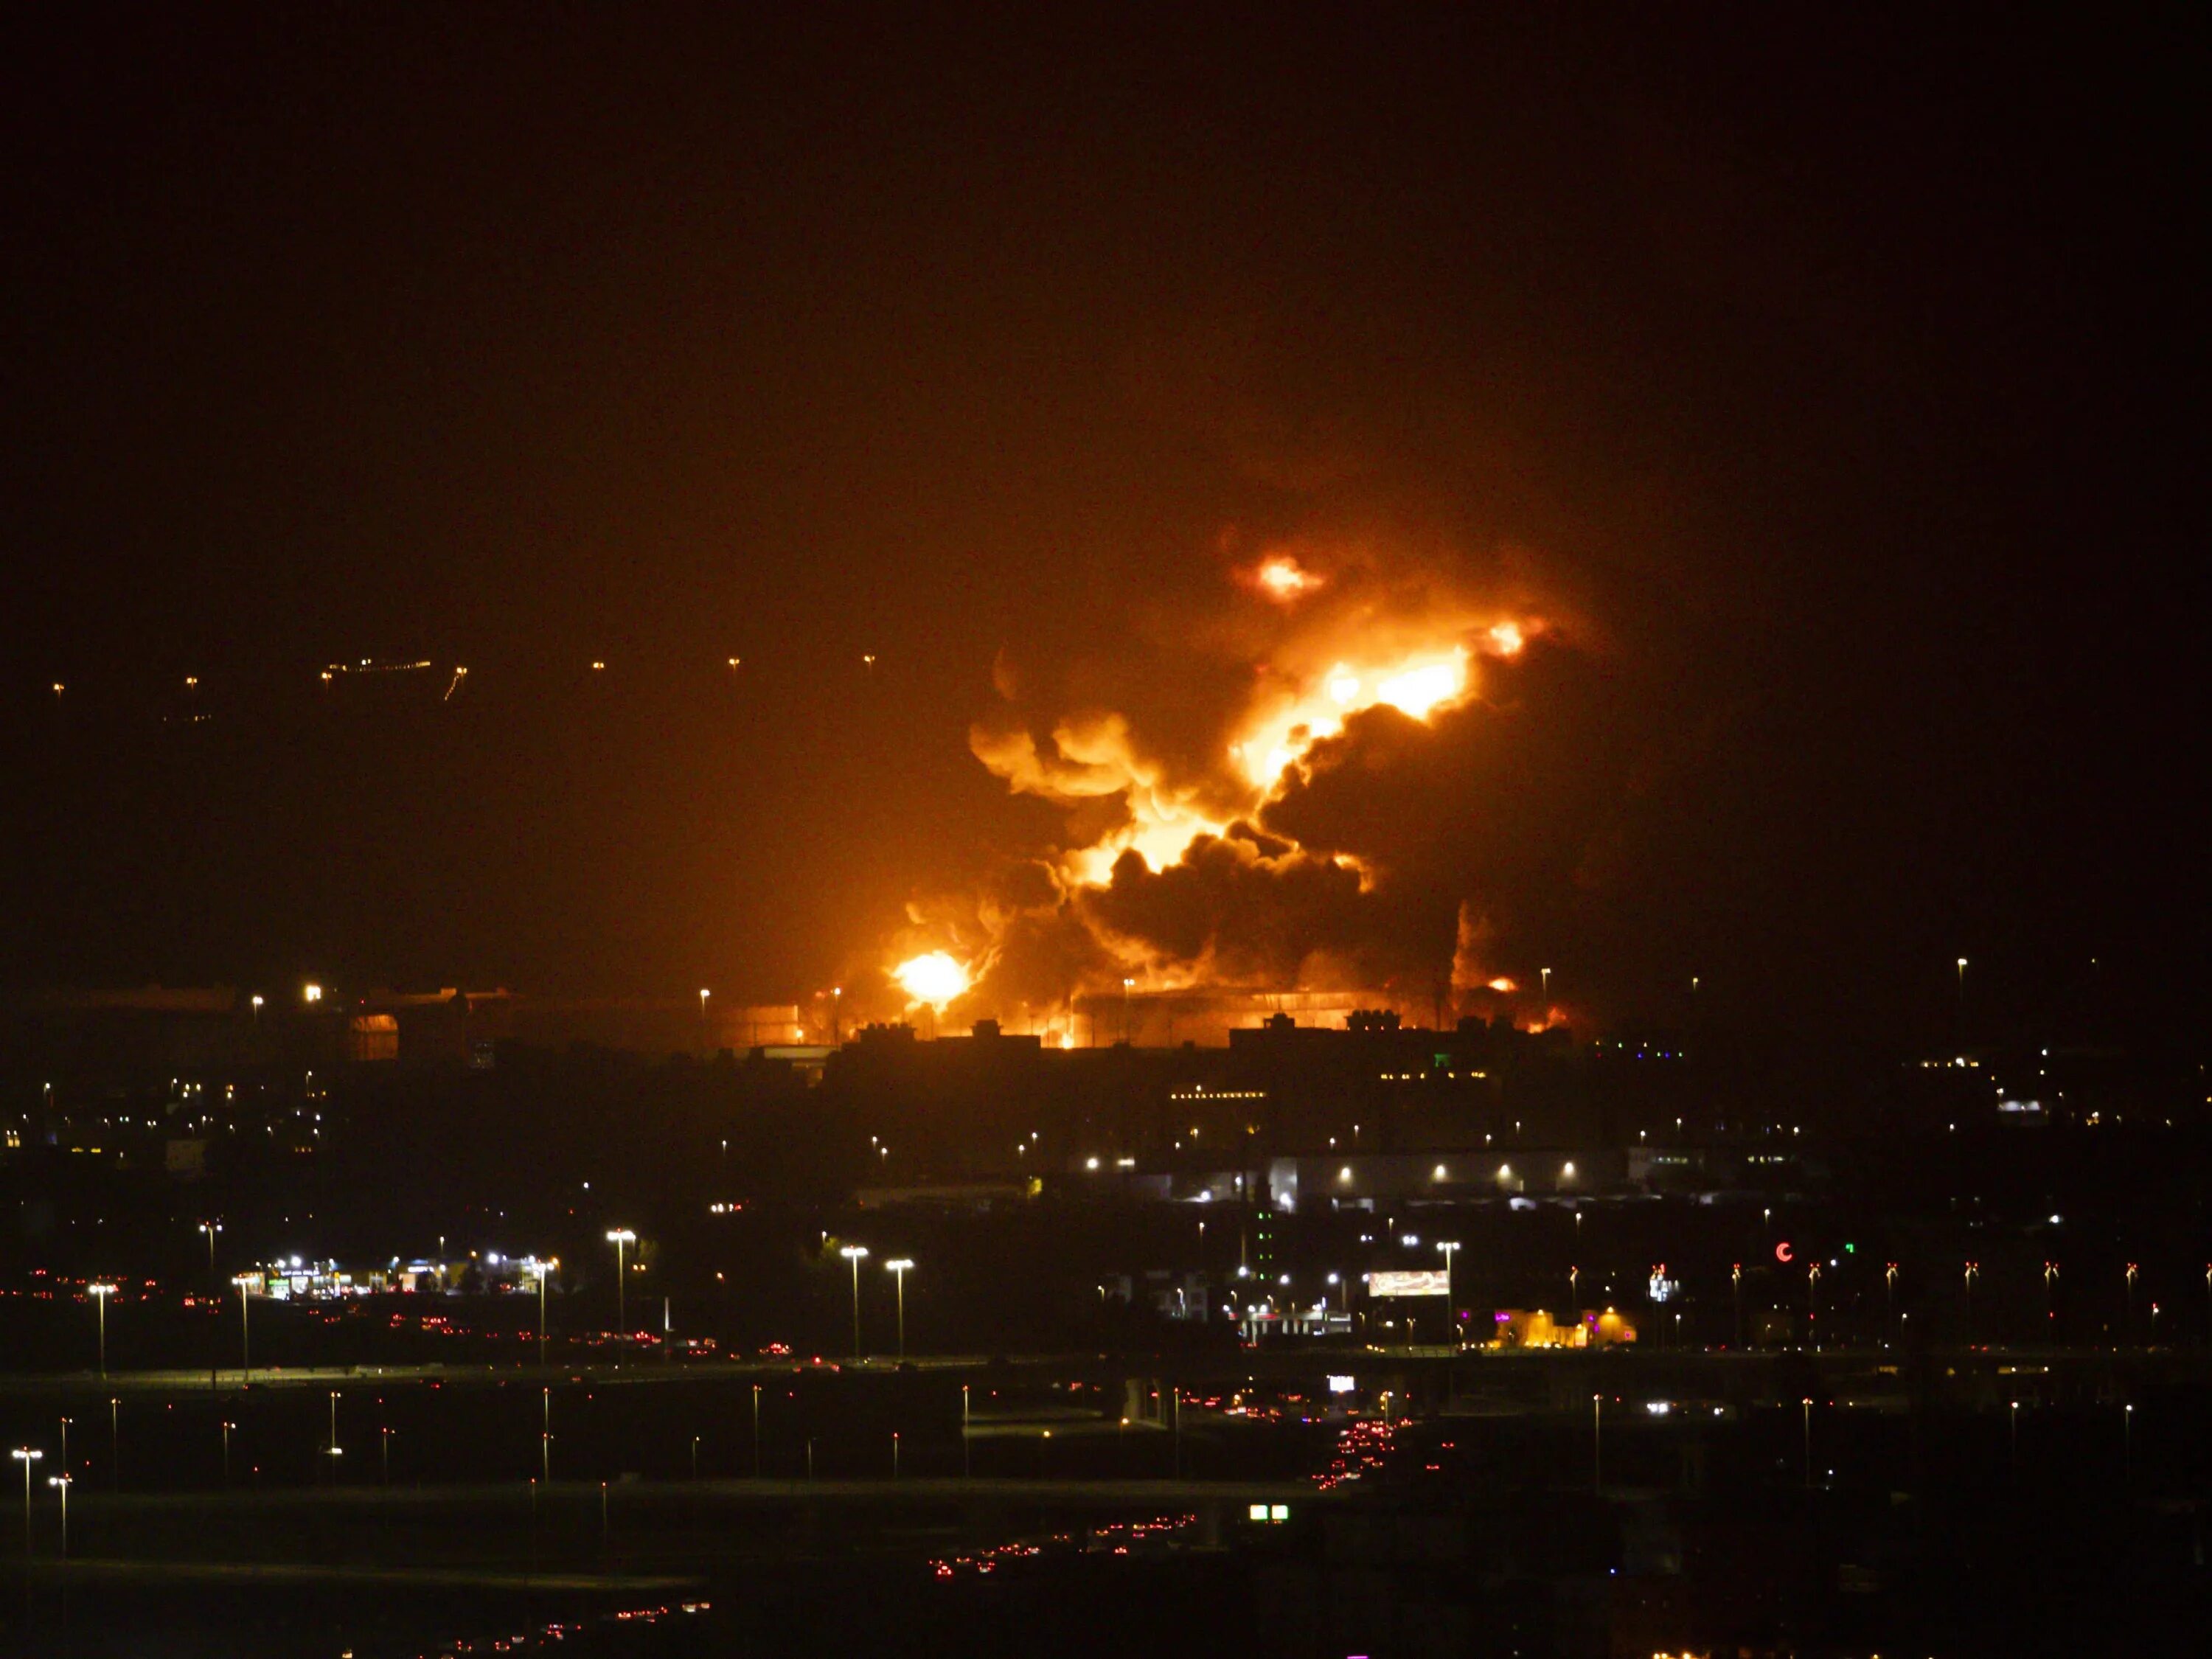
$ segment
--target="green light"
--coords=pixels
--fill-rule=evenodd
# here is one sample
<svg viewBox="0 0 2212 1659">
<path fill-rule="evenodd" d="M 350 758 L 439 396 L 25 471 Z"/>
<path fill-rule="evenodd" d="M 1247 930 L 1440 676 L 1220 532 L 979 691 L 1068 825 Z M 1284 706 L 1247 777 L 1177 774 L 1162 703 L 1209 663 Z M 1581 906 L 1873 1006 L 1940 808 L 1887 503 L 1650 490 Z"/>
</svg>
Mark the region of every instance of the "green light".
<svg viewBox="0 0 2212 1659">
<path fill-rule="evenodd" d="M 1856 1249 L 1855 1244 L 1850 1243 L 1845 1243 L 1844 1249 L 1845 1254 L 1855 1254 Z"/>
</svg>

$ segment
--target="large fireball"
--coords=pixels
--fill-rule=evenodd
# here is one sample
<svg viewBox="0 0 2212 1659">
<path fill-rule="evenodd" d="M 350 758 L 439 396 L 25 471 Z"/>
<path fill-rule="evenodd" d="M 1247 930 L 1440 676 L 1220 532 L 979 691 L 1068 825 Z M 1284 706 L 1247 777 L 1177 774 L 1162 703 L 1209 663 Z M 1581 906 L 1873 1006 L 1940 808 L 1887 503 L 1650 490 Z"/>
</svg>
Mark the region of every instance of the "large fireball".
<svg viewBox="0 0 2212 1659">
<path fill-rule="evenodd" d="M 893 970 L 893 975 L 914 1000 L 939 1009 L 968 990 L 972 981 L 968 969 L 947 953 L 940 951 L 921 955 L 902 963 Z"/>
</svg>

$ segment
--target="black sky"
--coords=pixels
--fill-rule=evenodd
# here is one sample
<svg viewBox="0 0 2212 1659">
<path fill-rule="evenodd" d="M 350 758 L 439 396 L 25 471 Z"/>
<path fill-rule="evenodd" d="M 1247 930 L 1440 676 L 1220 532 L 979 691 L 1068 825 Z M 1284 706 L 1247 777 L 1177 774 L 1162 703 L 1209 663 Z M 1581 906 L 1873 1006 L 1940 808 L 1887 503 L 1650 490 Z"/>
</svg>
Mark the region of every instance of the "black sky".
<svg viewBox="0 0 2212 1659">
<path fill-rule="evenodd" d="M 968 754 L 996 655 L 1109 657 L 1143 617 L 1212 602 L 1221 537 L 1379 535 L 1444 550 L 1477 581 L 1510 556 L 1588 625 L 1593 659 L 1639 712 L 1636 757 L 1621 761 L 1604 903 L 1556 941 L 1560 969 L 1612 1012 L 1669 1018 L 1692 971 L 1746 1014 L 1820 1027 L 1942 1018 L 1954 956 L 1986 963 L 1992 1022 L 2066 1006 L 2098 956 L 2147 1018 L 2197 1018 L 2203 979 L 2198 605 L 2203 21 L 2180 9 L 2061 25 L 1993 16 L 1925 31 L 1832 15 L 1489 17 L 1448 9 L 851 15 L 799 23 L 550 6 L 79 11 L 8 26 L 0 290 L 7 378 L 0 665 L 2 977 L 25 983 L 349 981 L 792 996 L 869 959 L 909 897 L 976 878 L 1044 824 Z M 368 655 L 469 665 L 462 696 L 413 689 L 327 696 L 314 671 Z"/>
</svg>

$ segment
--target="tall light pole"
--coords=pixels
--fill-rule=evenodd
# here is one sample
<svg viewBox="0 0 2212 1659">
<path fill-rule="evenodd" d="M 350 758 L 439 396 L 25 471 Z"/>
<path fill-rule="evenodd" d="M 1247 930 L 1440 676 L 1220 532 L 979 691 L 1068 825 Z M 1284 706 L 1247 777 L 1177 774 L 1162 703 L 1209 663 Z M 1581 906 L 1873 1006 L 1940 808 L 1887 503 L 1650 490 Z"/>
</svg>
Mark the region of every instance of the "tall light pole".
<svg viewBox="0 0 2212 1659">
<path fill-rule="evenodd" d="M 854 1352 L 856 1364 L 862 1358 L 859 1291 L 859 1265 L 870 1253 L 866 1246 L 849 1245 L 840 1247 L 840 1254 L 851 1263 L 854 1336 Z"/>
<path fill-rule="evenodd" d="M 241 1363 L 242 1380 L 250 1380 L 250 1335 L 249 1288 L 253 1281 L 251 1274 L 240 1274 L 233 1280 L 240 1294 L 241 1314 Z"/>
<path fill-rule="evenodd" d="M 897 1358 L 900 1364 L 904 1362 L 903 1321 L 903 1279 L 905 1272 L 912 1268 L 915 1264 L 911 1259 L 899 1258 L 888 1261 L 884 1264 L 887 1270 L 894 1273 L 896 1285 L 897 1310 Z"/>
<path fill-rule="evenodd" d="M 1964 1031 L 1964 975 L 1970 963 L 1964 956 L 1956 958 L 1956 1004 L 1954 1018 L 1956 1036 L 1962 1042 Z"/>
<path fill-rule="evenodd" d="M 1978 1263 L 1968 1261 L 1965 1266 L 1963 1275 L 1963 1291 L 1967 1339 L 1971 1344 L 1972 1332 L 1972 1294 L 1974 1283 L 1979 1275 Z"/>
<path fill-rule="evenodd" d="M 1803 1414 L 1804 1481 L 1805 1490 L 1809 1493 L 1813 1486 L 1812 1464 L 1810 1438 L 1810 1411 L 1813 1402 L 1810 1397 L 1803 1397 L 1801 1402 Z"/>
<path fill-rule="evenodd" d="M 1601 1400 L 1601 1395 L 1595 1393 L 1591 1395 L 1593 1412 L 1593 1495 L 1602 1497 Z"/>
<path fill-rule="evenodd" d="M 755 1477 L 758 1479 L 762 1474 L 762 1460 L 760 1425 L 761 1385 L 756 1383 L 751 1386 L 753 1459 Z"/>
<path fill-rule="evenodd" d="M 1548 1006 L 1548 984 L 1553 970 L 1547 967 L 1540 969 L 1541 995 Z"/>
<path fill-rule="evenodd" d="M 636 1234 L 628 1227 L 607 1231 L 605 1237 L 615 1245 L 617 1261 L 618 1311 L 617 1316 L 617 1339 L 627 1335 L 626 1307 L 626 1284 L 624 1277 L 624 1251 L 627 1245 L 635 1241 Z"/>
<path fill-rule="evenodd" d="M 541 1452 L 541 1478 L 550 1492 L 550 1448 L 551 1437 L 550 1425 L 550 1385 L 542 1388 Z"/>
<path fill-rule="evenodd" d="M 221 1424 L 223 1482 L 227 1488 L 230 1480 L 230 1443 L 232 1431 L 236 1425 L 226 1419 Z"/>
<path fill-rule="evenodd" d="M 1461 1247 L 1460 1241 L 1443 1240 L 1437 1243 L 1436 1249 L 1444 1255 L 1446 1265 L 1447 1337 L 1450 1337 L 1456 1329 L 1456 1314 L 1453 1285 L 1453 1268 L 1455 1252 Z"/>
<path fill-rule="evenodd" d="M 105 1310 L 108 1298 L 117 1289 L 116 1285 L 106 1283 L 94 1283 L 87 1285 L 88 1294 L 94 1298 L 97 1312 L 99 1375 L 104 1380 L 106 1376 L 105 1355 Z"/>
<path fill-rule="evenodd" d="M 533 1263 L 538 1284 L 539 1310 L 538 1356 L 541 1368 L 545 1362 L 546 1352 L 546 1310 L 547 1280 L 550 1271 L 558 1265 L 557 1257 L 546 1261 Z"/>
<path fill-rule="evenodd" d="M 197 1228 L 207 1239 L 210 1281 L 214 1279 L 216 1273 L 216 1236 L 222 1231 L 222 1223 L 202 1221 Z"/>
<path fill-rule="evenodd" d="M 22 1464 L 24 1478 L 25 1556 L 27 1560 L 33 1555 L 32 1514 L 31 1501 L 33 1464 L 43 1457 L 42 1450 L 27 1447 L 15 1449 L 11 1455 Z"/>
<path fill-rule="evenodd" d="M 331 1484 L 336 1485 L 337 1481 L 337 1460 L 343 1453 L 337 1435 L 337 1416 L 340 1392 L 334 1389 L 329 1392 L 329 1428 L 325 1455 L 330 1460 L 331 1477 Z"/>
<path fill-rule="evenodd" d="M 710 1048 L 708 1034 L 708 1005 L 710 994 L 708 988 L 702 988 L 698 993 L 702 1043 L 702 1053 Z"/>
<path fill-rule="evenodd" d="M 1808 1335 L 1813 1338 L 1812 1345 L 1817 1351 L 1819 1345 L 1817 1328 L 1817 1286 L 1821 1273 L 1818 1261 L 1808 1263 Z"/>
<path fill-rule="evenodd" d="M 60 1559 L 66 1561 L 68 1558 L 69 1524 L 68 1520 L 68 1492 L 73 1479 L 65 1473 L 59 1475 L 48 1477 L 47 1483 L 50 1486 L 58 1489 L 60 1499 Z"/>
<path fill-rule="evenodd" d="M 2130 1261 L 2125 1267 L 2125 1278 L 2127 1316 L 2126 1337 L 2132 1342 L 2135 1334 L 2135 1318 L 2134 1312 L 2136 1287 L 2138 1275 L 2138 1265 Z"/>
</svg>

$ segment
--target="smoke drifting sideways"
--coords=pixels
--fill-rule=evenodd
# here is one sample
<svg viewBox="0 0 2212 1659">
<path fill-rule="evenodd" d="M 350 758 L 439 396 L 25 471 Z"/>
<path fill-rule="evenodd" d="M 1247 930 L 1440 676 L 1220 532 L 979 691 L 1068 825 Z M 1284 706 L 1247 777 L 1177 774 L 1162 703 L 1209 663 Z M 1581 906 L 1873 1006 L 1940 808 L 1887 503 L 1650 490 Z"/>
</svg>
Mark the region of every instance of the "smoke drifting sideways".
<svg viewBox="0 0 2212 1659">
<path fill-rule="evenodd" d="M 892 976 L 912 990 L 915 960 L 941 953 L 962 970 L 932 979 L 950 994 L 921 998 L 936 1011 L 1072 1037 L 1076 999 L 1097 994 L 1345 992 L 1419 1019 L 1474 1012 L 1539 1026 L 1566 1017 L 1524 996 L 1579 910 L 1600 898 L 1637 744 L 1591 632 L 1516 583 L 1486 593 L 1450 560 L 1395 556 L 1375 545 L 1297 543 L 1222 562 L 1212 605 L 1152 614 L 1109 659 L 1040 666 L 1003 653 L 994 675 L 1001 706 L 970 731 L 972 752 L 1013 791 L 1060 809 L 1060 833 L 1006 862 L 976 892 L 916 900 L 890 954 Z"/>
</svg>

